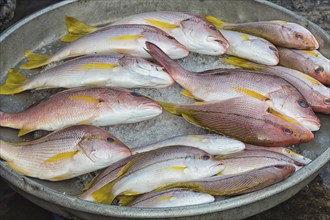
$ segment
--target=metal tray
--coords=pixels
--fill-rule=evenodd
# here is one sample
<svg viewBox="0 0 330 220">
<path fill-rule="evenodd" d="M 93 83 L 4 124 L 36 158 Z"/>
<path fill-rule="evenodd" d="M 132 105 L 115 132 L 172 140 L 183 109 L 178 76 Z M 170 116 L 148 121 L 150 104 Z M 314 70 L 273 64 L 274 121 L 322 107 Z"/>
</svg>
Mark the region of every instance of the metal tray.
<svg viewBox="0 0 330 220">
<path fill-rule="evenodd" d="M 26 18 L 4 32 L 0 37 L 0 52 L 1 56 L 0 65 L 0 83 L 4 80 L 8 69 L 22 62 L 24 50 L 29 49 L 45 53 L 51 53 L 64 45 L 58 41 L 59 37 L 65 33 L 64 16 L 69 15 L 82 19 L 91 24 L 105 24 L 129 15 L 149 11 L 181 11 L 204 16 L 210 14 L 218 17 L 226 21 L 239 22 L 279 19 L 295 22 L 307 27 L 317 38 L 320 44 L 320 50 L 325 56 L 330 57 L 330 36 L 319 27 L 303 18 L 281 7 L 265 1 L 255 1 L 237 0 L 233 1 L 207 0 L 166 0 L 133 0 L 83 1 L 72 0 L 61 2 L 44 9 Z M 256 192 L 224 200 L 218 200 L 210 204 L 173 208 L 152 209 L 142 208 L 134 208 L 97 204 L 77 199 L 73 195 L 79 193 L 84 183 L 91 178 L 91 174 L 63 182 L 48 182 L 22 176 L 13 171 L 0 161 L 0 175 L 9 183 L 11 187 L 27 199 L 48 210 L 69 218 L 92 219 L 125 218 L 163 218 L 186 217 L 190 219 L 240 219 L 256 214 L 272 207 L 290 198 L 317 176 L 319 171 L 330 159 L 330 121 L 328 115 L 319 114 L 322 124 L 321 130 L 315 133 L 315 139 L 309 143 L 296 146 L 295 150 L 313 159 L 312 163 L 302 169 L 286 180 L 277 184 Z M 131 125 L 107 127 L 107 129 L 130 146 L 145 144 L 168 137 L 186 133 L 206 133 L 201 129 L 190 125 L 180 118 L 165 113 L 160 117 L 149 121 Z M 23 110 L 34 103 L 58 90 L 25 92 L 14 96 L 0 96 L 0 111 L 14 112 Z M 193 55 L 180 61 L 182 65 L 192 70 L 201 70 L 223 66 L 216 57 Z M 177 85 L 167 90 L 138 90 L 143 93 L 167 101 L 192 102 L 188 99 L 177 95 L 181 88 Z M 0 138 L 12 141 L 23 140 L 17 138 L 17 130 L 0 127 Z M 40 131 L 23 137 L 25 140 L 37 137 L 45 133 Z M 158 127 L 163 127 L 168 125 L 168 129 L 161 131 L 154 131 Z M 23 71 L 27 75 L 32 75 L 35 71 Z M 177 128 L 174 133 L 170 126 Z M 197 62 L 201 65 L 190 65 Z M 134 135 L 129 133 L 133 129 Z"/>
</svg>

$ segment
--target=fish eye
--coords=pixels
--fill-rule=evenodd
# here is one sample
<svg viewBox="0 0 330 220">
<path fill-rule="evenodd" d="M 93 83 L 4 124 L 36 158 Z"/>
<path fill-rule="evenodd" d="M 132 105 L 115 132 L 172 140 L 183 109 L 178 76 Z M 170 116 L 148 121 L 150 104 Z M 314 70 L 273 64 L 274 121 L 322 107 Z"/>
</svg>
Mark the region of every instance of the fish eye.
<svg viewBox="0 0 330 220">
<path fill-rule="evenodd" d="M 107 141 L 111 143 L 112 142 L 114 142 L 114 139 L 110 137 L 109 138 L 108 136 Z"/>
<path fill-rule="evenodd" d="M 269 46 L 269 49 L 273 51 L 277 51 L 277 48 L 273 47 L 274 46 Z"/>
<path fill-rule="evenodd" d="M 141 97 L 144 96 L 139 93 L 135 92 L 134 92 L 129 93 L 133 96 L 137 97 Z"/>
<path fill-rule="evenodd" d="M 300 99 L 299 101 L 298 99 L 298 103 L 301 107 L 305 108 L 308 108 L 309 106 L 309 105 L 306 100 L 302 99 Z"/>
<path fill-rule="evenodd" d="M 209 25 L 209 28 L 212 30 L 216 31 L 217 29 L 215 26 L 211 25 Z"/>
<path fill-rule="evenodd" d="M 174 37 L 170 35 L 166 35 L 167 38 L 172 39 L 176 39 Z"/>
<path fill-rule="evenodd" d="M 326 98 L 328 99 L 324 99 L 324 102 L 326 105 L 330 105 L 330 98 Z"/>
<path fill-rule="evenodd" d="M 209 160 L 210 158 L 210 156 L 206 154 L 202 156 L 201 159 L 204 160 Z"/>
<path fill-rule="evenodd" d="M 297 33 L 296 32 L 295 36 L 297 40 L 303 40 L 303 36 L 301 34 Z"/>
<path fill-rule="evenodd" d="M 291 129 L 287 128 L 285 128 L 284 131 L 285 134 L 288 135 L 292 135 L 293 133 L 293 131 Z"/>
<path fill-rule="evenodd" d="M 324 70 L 325 69 L 321 66 L 316 66 L 318 67 L 314 68 L 315 72 L 318 74 L 322 73 Z"/>
</svg>

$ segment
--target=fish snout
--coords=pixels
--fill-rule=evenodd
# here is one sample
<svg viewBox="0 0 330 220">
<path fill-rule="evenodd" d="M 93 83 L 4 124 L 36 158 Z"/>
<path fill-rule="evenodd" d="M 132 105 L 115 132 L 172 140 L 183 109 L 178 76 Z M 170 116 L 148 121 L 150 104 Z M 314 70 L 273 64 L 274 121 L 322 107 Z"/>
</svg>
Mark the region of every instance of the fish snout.
<svg viewBox="0 0 330 220">
<path fill-rule="evenodd" d="M 180 59 L 185 57 L 189 55 L 189 51 L 188 48 L 183 45 L 179 44 L 169 50 L 166 54 L 172 58 L 173 59 Z"/>
<path fill-rule="evenodd" d="M 317 131 L 319 130 L 321 125 L 319 120 L 318 118 L 314 119 L 309 119 L 303 118 L 299 120 L 298 120 L 304 127 L 311 131 Z"/>
</svg>

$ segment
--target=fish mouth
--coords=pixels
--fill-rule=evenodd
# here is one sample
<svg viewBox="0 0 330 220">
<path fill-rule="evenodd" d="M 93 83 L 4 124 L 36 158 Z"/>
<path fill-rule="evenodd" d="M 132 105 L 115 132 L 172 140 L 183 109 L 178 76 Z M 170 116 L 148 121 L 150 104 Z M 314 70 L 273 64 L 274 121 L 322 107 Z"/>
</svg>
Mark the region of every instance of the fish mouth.
<svg viewBox="0 0 330 220">
<path fill-rule="evenodd" d="M 300 122 L 303 126 L 304 127 L 311 131 L 317 131 L 319 130 L 321 125 L 319 121 L 311 119 L 301 119 Z"/>
<path fill-rule="evenodd" d="M 301 138 L 301 142 L 306 143 L 311 141 L 314 137 L 314 135 L 311 131 L 307 130 L 306 131 L 302 136 Z"/>
</svg>

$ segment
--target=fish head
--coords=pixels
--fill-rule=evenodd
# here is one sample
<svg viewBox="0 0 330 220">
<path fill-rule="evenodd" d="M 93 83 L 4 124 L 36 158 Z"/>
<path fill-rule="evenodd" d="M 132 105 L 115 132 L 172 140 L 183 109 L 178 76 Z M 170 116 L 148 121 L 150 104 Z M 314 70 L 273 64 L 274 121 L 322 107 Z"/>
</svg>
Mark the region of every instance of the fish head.
<svg viewBox="0 0 330 220">
<path fill-rule="evenodd" d="M 303 126 L 311 131 L 316 131 L 320 129 L 320 119 L 316 116 L 314 112 L 305 99 L 293 86 L 289 85 L 285 85 L 280 88 L 282 89 L 270 93 L 271 101 L 274 108 L 278 111 L 296 120 Z"/>
<path fill-rule="evenodd" d="M 126 70 L 131 73 L 135 73 L 133 74 L 129 75 L 135 79 L 133 79 L 136 83 L 137 82 L 141 81 L 141 84 L 145 85 L 145 81 L 148 80 L 148 84 L 151 86 L 166 87 L 171 85 L 175 82 L 165 70 L 165 68 L 157 64 L 153 63 L 141 58 L 135 57 L 129 57 L 125 56 L 119 60 L 120 65 Z"/>
<path fill-rule="evenodd" d="M 132 117 L 125 122 L 129 123 L 131 119 L 137 122 L 137 118 L 139 121 L 146 120 L 150 119 L 159 115 L 162 113 L 162 106 L 151 99 L 137 92 L 127 92 L 129 93 L 124 93 L 121 95 L 126 97 L 119 97 L 119 102 L 121 99 L 125 100 L 125 104 L 122 105 L 122 107 L 121 111 L 129 111 L 132 116 Z"/>
<path fill-rule="evenodd" d="M 131 152 L 129 148 L 119 140 L 109 133 L 104 131 L 105 132 L 99 132 L 95 134 L 91 133 L 84 136 L 82 140 L 79 144 L 79 146 L 87 157 L 94 163 L 100 166 L 107 166 L 124 158 L 131 156 Z"/>
<path fill-rule="evenodd" d="M 178 33 L 177 35 L 179 41 L 188 47 L 191 51 L 203 54 L 212 55 L 219 55 L 223 54 L 227 51 L 229 47 L 229 43 L 218 30 L 215 26 L 202 18 L 197 16 L 193 16 L 180 22 L 180 30 L 182 34 L 182 38 Z"/>
<path fill-rule="evenodd" d="M 330 60 L 329 60 L 324 57 L 317 59 L 317 65 L 314 66 L 310 71 L 309 75 L 313 76 L 321 82 L 326 85 L 330 85 Z"/>
<path fill-rule="evenodd" d="M 194 177 L 198 178 L 202 177 L 199 175 L 203 175 L 205 177 L 212 176 L 222 171 L 224 168 L 223 162 L 219 160 L 212 155 L 207 153 L 204 151 L 200 150 L 200 152 L 198 152 L 194 153 L 191 157 L 187 157 L 185 162 L 187 167 L 185 171 L 185 173 L 190 174 L 194 179 Z"/>
<path fill-rule="evenodd" d="M 277 65 L 279 62 L 279 53 L 277 48 L 271 43 L 261 38 L 251 39 L 255 42 L 252 44 L 251 45 L 251 50 L 256 51 L 258 52 L 253 54 L 255 55 L 254 56 L 258 57 L 258 60 L 262 60 L 262 64 L 269 65 Z"/>
<path fill-rule="evenodd" d="M 286 178 L 290 176 L 295 172 L 296 172 L 296 170 L 295 166 L 287 164 L 277 164 L 279 165 L 274 165 L 274 167 L 276 171 L 274 171 L 278 174 L 282 174 L 280 175 L 284 178 Z"/>
<path fill-rule="evenodd" d="M 288 41 L 292 42 L 294 44 L 298 43 L 296 44 L 302 45 L 305 47 L 300 49 L 305 49 L 314 50 L 319 48 L 319 44 L 318 42 L 311 32 L 305 28 L 297 24 L 293 23 L 287 23 L 283 25 L 283 34 L 285 34 L 288 39 Z"/>
<path fill-rule="evenodd" d="M 300 143 L 305 143 L 311 141 L 314 137 L 313 133 L 308 129 L 303 126 L 296 120 L 290 117 L 277 112 L 270 107 L 268 107 L 264 116 L 266 123 L 264 123 L 263 128 L 264 130 L 277 140 L 281 140 L 281 145 L 284 146 Z"/>
<path fill-rule="evenodd" d="M 149 32 L 147 31 L 143 32 L 143 35 L 146 40 L 147 41 L 152 43 L 156 45 L 170 57 L 173 59 L 180 59 L 185 57 L 188 56 L 189 52 L 188 48 L 183 45 L 177 41 L 174 37 L 164 32 L 159 30 L 159 32 Z"/>
</svg>

